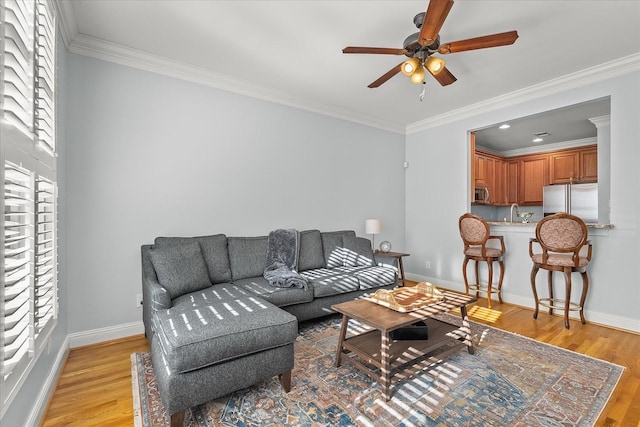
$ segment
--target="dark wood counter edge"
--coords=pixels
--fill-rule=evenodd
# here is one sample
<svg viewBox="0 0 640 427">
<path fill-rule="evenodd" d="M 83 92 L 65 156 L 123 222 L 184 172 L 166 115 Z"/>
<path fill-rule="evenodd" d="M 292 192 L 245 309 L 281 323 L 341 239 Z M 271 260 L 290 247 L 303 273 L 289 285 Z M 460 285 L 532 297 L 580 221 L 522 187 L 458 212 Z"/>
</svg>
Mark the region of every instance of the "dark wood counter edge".
<svg viewBox="0 0 640 427">
<path fill-rule="evenodd" d="M 524 223 L 520 222 L 488 221 L 486 222 L 490 225 L 503 226 L 514 226 L 518 227 L 523 226 L 531 226 L 536 227 L 537 222 Z M 587 228 L 600 229 L 610 229 L 614 228 L 614 224 L 601 224 L 587 223 Z"/>
</svg>

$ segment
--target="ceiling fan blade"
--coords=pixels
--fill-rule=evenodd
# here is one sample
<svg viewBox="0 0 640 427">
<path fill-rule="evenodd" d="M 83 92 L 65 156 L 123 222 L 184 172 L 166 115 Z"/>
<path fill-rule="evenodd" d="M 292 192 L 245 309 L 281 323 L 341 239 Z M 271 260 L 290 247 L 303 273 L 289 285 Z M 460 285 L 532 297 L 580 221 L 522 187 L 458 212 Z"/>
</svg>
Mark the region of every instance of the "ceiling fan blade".
<svg viewBox="0 0 640 427">
<path fill-rule="evenodd" d="M 369 47 L 360 47 L 348 46 L 341 51 L 346 54 L 379 54 L 400 55 L 404 55 L 409 52 L 405 49 L 391 48 Z"/>
<path fill-rule="evenodd" d="M 392 77 L 399 73 L 401 70 L 402 63 L 400 63 L 376 80 L 367 86 L 370 88 L 376 88 L 383 84 L 384 83 Z"/>
<path fill-rule="evenodd" d="M 429 71 L 427 67 L 427 69 L 433 76 L 442 86 L 446 86 L 455 82 L 457 79 L 445 66 L 438 74 L 434 74 Z"/>
<path fill-rule="evenodd" d="M 418 42 L 422 47 L 432 45 L 436 40 L 440 30 L 454 2 L 453 0 L 430 0 L 420 31 Z"/>
<path fill-rule="evenodd" d="M 517 31 L 510 31 L 507 32 L 484 36 L 442 44 L 441 44 L 438 50 L 439 53 L 446 54 L 472 50 L 508 45 L 510 45 L 514 43 L 518 37 Z"/>
</svg>

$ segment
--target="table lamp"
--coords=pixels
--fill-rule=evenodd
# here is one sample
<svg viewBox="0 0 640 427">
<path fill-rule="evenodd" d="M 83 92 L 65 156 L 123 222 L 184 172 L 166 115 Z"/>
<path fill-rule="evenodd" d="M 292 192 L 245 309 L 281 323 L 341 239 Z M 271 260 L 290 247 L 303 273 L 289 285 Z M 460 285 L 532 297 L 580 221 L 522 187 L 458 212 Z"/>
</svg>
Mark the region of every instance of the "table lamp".
<svg viewBox="0 0 640 427">
<path fill-rule="evenodd" d="M 367 219 L 365 222 L 365 230 L 366 234 L 371 234 L 372 236 L 372 250 L 376 251 L 375 250 L 375 234 L 379 234 L 381 230 L 381 221 L 378 219 Z"/>
</svg>

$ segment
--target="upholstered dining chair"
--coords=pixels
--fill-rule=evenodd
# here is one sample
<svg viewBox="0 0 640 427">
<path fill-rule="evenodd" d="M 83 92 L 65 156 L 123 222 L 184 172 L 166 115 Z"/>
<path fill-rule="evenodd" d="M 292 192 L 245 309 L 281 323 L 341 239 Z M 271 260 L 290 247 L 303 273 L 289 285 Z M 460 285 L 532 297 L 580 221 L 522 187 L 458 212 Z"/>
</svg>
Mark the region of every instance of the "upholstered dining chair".
<svg viewBox="0 0 640 427">
<path fill-rule="evenodd" d="M 588 232 L 585 222 L 579 217 L 564 213 L 560 213 L 545 217 L 536 225 L 536 237 L 529 240 L 529 254 L 533 262 L 533 267 L 531 273 L 531 284 L 535 301 L 535 308 L 533 316 L 536 320 L 540 305 L 549 308 L 549 314 L 553 314 L 554 309 L 564 310 L 564 316 L 565 328 L 569 329 L 569 311 L 579 311 L 581 323 L 586 324 L 583 310 L 589 286 L 587 268 L 592 256 L 592 247 L 591 242 L 587 240 Z M 536 288 L 536 276 L 539 269 L 548 270 L 548 280 L 549 298 L 539 298 Z M 565 294 L 564 299 L 554 297 L 552 276 L 554 271 L 563 272 L 565 279 Z M 572 272 L 579 272 L 582 277 L 582 292 L 579 304 L 571 302 L 571 295 L 572 285 L 571 276 Z M 534 244 L 538 244 L 542 248 L 542 253 L 533 253 Z"/>
<path fill-rule="evenodd" d="M 476 292 L 476 298 L 481 293 L 487 293 L 488 307 L 491 308 L 491 299 L 493 280 L 493 263 L 498 262 L 500 270 L 497 290 L 498 300 L 502 304 L 502 298 L 501 294 L 504 275 L 504 263 L 503 258 L 506 251 L 503 236 L 490 235 L 490 229 L 489 224 L 482 218 L 470 213 L 466 213 L 459 217 L 459 231 L 464 244 L 464 251 L 463 274 L 467 296 L 471 290 Z M 481 285 L 479 280 L 478 267 L 478 262 L 487 262 L 488 268 L 488 279 L 486 285 Z M 475 284 L 469 284 L 467 276 L 467 268 L 470 260 L 475 261 Z M 500 245 L 500 249 L 486 245 L 489 240 L 497 240 Z"/>
</svg>

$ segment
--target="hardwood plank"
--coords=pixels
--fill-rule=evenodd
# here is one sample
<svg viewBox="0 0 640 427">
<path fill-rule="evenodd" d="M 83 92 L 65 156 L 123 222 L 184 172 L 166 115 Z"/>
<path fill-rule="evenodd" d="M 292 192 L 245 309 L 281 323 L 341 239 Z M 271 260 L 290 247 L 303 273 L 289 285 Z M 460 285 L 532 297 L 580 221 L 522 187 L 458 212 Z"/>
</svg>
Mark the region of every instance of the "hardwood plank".
<svg viewBox="0 0 640 427">
<path fill-rule="evenodd" d="M 624 366 L 625 371 L 610 401 L 603 411 L 596 425 L 600 427 L 640 427 L 640 342 L 640 335 L 594 324 L 581 325 L 579 321 L 571 320 L 571 330 L 565 330 L 561 315 L 549 316 L 546 310 L 540 313 L 537 320 L 533 319 L 530 309 L 504 303 L 492 302 L 492 309 L 487 308 L 486 299 L 482 298 L 476 303 L 470 306 L 468 310 L 470 319 L 541 341 Z M 149 347 L 145 337 L 140 335 L 123 339 L 72 349 L 69 354 L 44 418 L 41 422 L 41 427 L 76 426 L 133 426 L 133 409 L 130 372 L 130 354 L 134 352 L 147 351 Z M 407 285 L 415 284 L 407 280 Z"/>
</svg>

